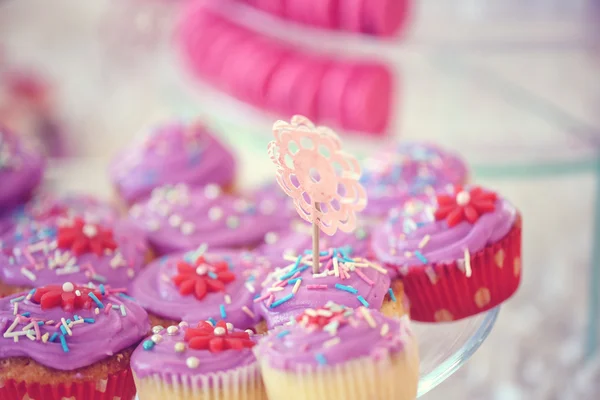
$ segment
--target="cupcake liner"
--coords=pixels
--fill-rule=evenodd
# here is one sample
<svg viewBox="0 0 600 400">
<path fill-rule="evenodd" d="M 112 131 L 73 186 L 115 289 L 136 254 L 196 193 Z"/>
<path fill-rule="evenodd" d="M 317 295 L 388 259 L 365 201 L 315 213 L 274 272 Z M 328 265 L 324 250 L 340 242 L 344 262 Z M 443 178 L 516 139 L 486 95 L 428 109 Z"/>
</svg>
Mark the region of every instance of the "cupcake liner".
<svg viewBox="0 0 600 400">
<path fill-rule="evenodd" d="M 173 400 L 193 399 L 214 400 L 267 400 L 258 363 L 249 365 L 230 370 L 200 375 L 182 375 L 167 373 L 155 374 L 142 378 L 137 377 L 134 372 L 135 382 L 137 386 L 139 395 L 142 400 L 162 400 L 166 399 Z"/>
<path fill-rule="evenodd" d="M 467 278 L 465 263 L 463 259 L 448 263 L 438 263 L 427 266 L 412 266 L 405 268 L 398 268 L 405 287 L 405 292 L 411 302 L 410 316 L 413 320 L 423 322 L 446 322 L 462 319 L 494 308 L 509 298 L 516 292 L 521 280 L 521 218 L 520 215 L 512 228 L 504 238 L 470 256 L 471 276 Z"/>
<path fill-rule="evenodd" d="M 270 400 L 294 400 L 339 399 L 352 400 L 375 399 L 413 400 L 416 398 L 419 375 L 419 361 L 416 341 L 413 336 L 407 336 L 403 352 L 392 354 L 386 353 L 375 356 L 360 358 L 340 364 L 320 366 L 305 365 L 299 366 L 296 370 L 286 371 L 277 370 L 271 367 L 268 360 L 261 360 L 261 367 L 266 388 Z"/>
<path fill-rule="evenodd" d="M 7 380 L 0 380 L 0 399 L 5 400 L 20 400 L 24 399 L 37 400 L 113 400 L 117 399 L 124 400 L 130 400 L 134 398 L 136 392 L 133 377 L 129 368 L 118 373 L 109 375 L 106 379 L 78 382 L 50 384 L 28 383 L 11 379 Z"/>
</svg>

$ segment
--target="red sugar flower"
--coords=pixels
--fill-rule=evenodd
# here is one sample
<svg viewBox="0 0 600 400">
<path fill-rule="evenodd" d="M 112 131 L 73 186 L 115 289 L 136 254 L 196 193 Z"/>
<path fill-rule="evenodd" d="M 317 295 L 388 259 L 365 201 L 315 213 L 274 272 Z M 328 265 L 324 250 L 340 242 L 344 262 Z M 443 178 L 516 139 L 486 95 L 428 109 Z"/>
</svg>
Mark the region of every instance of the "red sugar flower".
<svg viewBox="0 0 600 400">
<path fill-rule="evenodd" d="M 92 252 L 99 256 L 103 255 L 105 250 L 115 250 L 117 245 L 114 239 L 112 230 L 108 229 L 96 224 L 87 223 L 81 218 L 75 218 L 72 224 L 59 227 L 57 237 L 58 247 L 62 249 L 67 249 L 72 251 L 77 256 L 90 252 Z"/>
<path fill-rule="evenodd" d="M 238 331 L 233 331 L 233 325 L 227 324 L 223 321 L 219 321 L 215 326 L 206 321 L 200 321 L 196 328 L 187 328 L 184 339 L 188 342 L 190 348 L 198 350 L 209 350 L 212 352 L 220 352 L 224 350 L 240 350 L 246 348 L 250 348 L 254 346 L 255 342 L 251 340 L 248 332 Z"/>
<path fill-rule="evenodd" d="M 347 310 L 339 309 L 332 310 L 328 308 L 320 308 L 316 310 L 312 309 L 307 309 L 300 315 L 296 317 L 296 320 L 306 328 L 314 327 L 321 329 L 333 322 L 338 321 L 340 325 L 346 322 L 344 316 Z"/>
<path fill-rule="evenodd" d="M 434 215 L 436 220 L 440 220 L 445 219 L 450 228 L 465 220 L 472 224 L 476 222 L 480 216 L 486 213 L 494 211 L 497 198 L 496 194 L 492 192 L 486 192 L 479 187 L 475 187 L 469 191 L 457 186 L 454 191 L 455 195 L 437 195 L 438 208 Z"/>
<path fill-rule="evenodd" d="M 193 266 L 184 261 L 178 262 L 177 266 L 178 274 L 173 277 L 173 281 L 182 295 L 194 294 L 198 300 L 202 300 L 208 292 L 216 292 L 225 290 L 225 284 L 229 283 L 235 280 L 235 275 L 229 270 L 227 262 L 221 261 L 210 263 L 201 256 L 196 261 Z"/>
<path fill-rule="evenodd" d="M 99 301 L 102 299 L 102 294 L 95 290 L 86 286 L 79 286 L 67 281 L 62 285 L 48 285 L 43 287 L 37 288 L 32 297 L 32 301 L 41 305 L 42 310 L 50 309 L 56 307 L 61 306 L 64 311 L 71 312 L 80 309 L 89 309 L 97 303 L 88 294 L 93 293 Z"/>
</svg>

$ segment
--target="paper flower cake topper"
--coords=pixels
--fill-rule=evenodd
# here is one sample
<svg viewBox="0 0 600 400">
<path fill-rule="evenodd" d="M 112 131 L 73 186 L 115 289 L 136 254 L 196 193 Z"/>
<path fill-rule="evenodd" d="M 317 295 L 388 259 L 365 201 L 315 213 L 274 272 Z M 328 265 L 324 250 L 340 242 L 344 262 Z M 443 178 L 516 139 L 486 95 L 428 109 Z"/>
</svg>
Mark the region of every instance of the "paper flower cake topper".
<svg viewBox="0 0 600 400">
<path fill-rule="evenodd" d="M 313 224 L 313 255 L 318 255 L 319 251 L 318 243 L 319 229 L 332 236 L 338 229 L 344 232 L 352 232 L 356 226 L 356 212 L 363 210 L 367 203 L 366 193 L 359 181 L 361 171 L 358 161 L 350 155 L 343 152 L 340 139 L 333 131 L 324 127 L 316 127 L 306 117 L 294 116 L 290 123 L 278 121 L 273 125 L 274 140 L 268 146 L 268 154 L 276 166 L 276 179 L 281 187 L 293 200 L 300 217 Z M 318 270 L 318 256 L 313 256 L 313 270 Z"/>
</svg>

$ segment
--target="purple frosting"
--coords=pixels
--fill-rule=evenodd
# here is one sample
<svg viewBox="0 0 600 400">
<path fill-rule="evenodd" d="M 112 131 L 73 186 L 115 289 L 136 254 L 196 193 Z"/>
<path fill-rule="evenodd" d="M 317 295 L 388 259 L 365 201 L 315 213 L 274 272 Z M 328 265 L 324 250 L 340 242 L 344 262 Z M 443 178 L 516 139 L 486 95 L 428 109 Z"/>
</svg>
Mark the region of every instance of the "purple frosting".
<svg viewBox="0 0 600 400">
<path fill-rule="evenodd" d="M 253 299 L 260 289 L 260 283 L 266 274 L 267 262 L 262 258 L 245 251 L 213 251 L 205 254 L 201 248 L 196 251 L 167 256 L 153 262 L 139 275 L 133 284 L 132 294 L 144 308 L 153 314 L 173 320 L 182 320 L 194 323 L 210 319 L 222 319 L 244 329 L 253 327 L 259 321 L 252 311 Z M 230 283 L 226 283 L 224 291 L 208 292 L 203 299 L 198 299 L 194 293 L 187 295 L 182 295 L 178 286 L 174 283 L 172 278 L 178 274 L 177 266 L 178 262 L 183 261 L 194 267 L 199 256 L 203 256 L 208 263 L 213 266 L 215 262 L 227 262 L 229 270 L 235 275 L 235 279 Z"/>
<path fill-rule="evenodd" d="M 363 162 L 363 174 L 361 181 L 367 192 L 369 200 L 363 215 L 374 217 L 385 217 L 391 208 L 396 208 L 409 197 L 425 193 L 430 193 L 434 190 L 450 184 L 464 184 L 468 177 L 468 171 L 466 165 L 460 157 L 455 154 L 446 151 L 433 144 L 418 142 L 400 142 L 395 146 Z"/>
<path fill-rule="evenodd" d="M 185 333 L 188 328 L 187 323 L 182 323 L 178 326 L 168 327 L 171 333 L 166 329 L 154 330 L 154 335 L 160 336 L 159 341 L 150 349 L 146 350 L 143 346 L 139 346 L 134 352 L 131 359 L 131 366 L 137 377 L 142 378 L 156 374 L 165 375 L 170 375 L 175 379 L 185 376 L 196 376 L 232 370 L 244 366 L 248 366 L 256 363 L 256 359 L 251 348 L 246 348 L 239 350 L 224 350 L 216 353 L 208 350 L 189 349 L 185 340 Z M 196 358 L 199 362 L 197 366 L 189 366 L 187 361 L 191 358 Z M 183 346 L 183 350 L 178 352 L 174 349 L 176 344 Z M 255 337 L 250 336 L 251 340 L 255 340 Z M 239 328 L 233 331 L 240 332 Z"/>
<path fill-rule="evenodd" d="M 465 220 L 450 228 L 445 219 L 436 221 L 434 213 L 438 206 L 436 196 L 415 198 L 406 202 L 402 208 L 391 210 L 387 221 L 378 229 L 373 232 L 372 245 L 372 250 L 377 259 L 384 263 L 396 266 L 401 272 L 403 267 L 422 265 L 426 266 L 433 263 L 450 262 L 464 258 L 466 249 L 473 254 L 503 238 L 513 226 L 517 217 L 517 211 L 514 206 L 502 198 L 498 198 L 495 203 L 495 209 L 480 216 L 478 220 L 472 224 Z"/>
<path fill-rule="evenodd" d="M 287 231 L 277 232 L 268 232 L 264 238 L 264 243 L 256 250 L 273 260 L 280 260 L 283 255 L 295 255 L 300 253 L 307 249 L 312 248 L 312 228 L 310 224 L 300 220 L 295 220 L 290 223 Z M 366 227 L 358 227 L 353 233 L 346 233 L 338 230 L 333 236 L 323 235 L 320 236 L 319 244 L 321 250 L 326 250 L 330 248 L 345 248 L 352 256 L 366 256 L 369 248 L 369 234 Z"/>
<path fill-rule="evenodd" d="M 118 247 L 113 251 L 106 249 L 101 256 L 91 252 L 76 255 L 68 249 L 62 249 L 57 247 L 58 227 L 57 223 L 45 224 L 37 229 L 30 229 L 32 235 L 20 240 L 12 246 L 0 253 L 0 279 L 3 283 L 15 286 L 40 286 L 50 284 L 61 284 L 67 281 L 78 283 L 85 283 L 91 281 L 95 283 L 106 283 L 116 287 L 127 287 L 145 264 L 149 249 L 144 239 L 143 232 L 134 224 L 126 220 L 121 220 L 112 225 L 100 227 L 112 230 L 113 238 Z M 63 221 L 61 225 L 69 225 L 72 221 L 67 222 Z"/>
<path fill-rule="evenodd" d="M 308 308 L 315 308 L 320 307 L 331 301 L 349 307 L 354 308 L 364 305 L 374 309 L 380 309 L 390 287 L 390 279 L 385 269 L 362 258 L 356 258 L 352 259 L 344 249 L 332 249 L 322 253 L 320 271 L 317 276 L 313 275 L 312 268 L 312 255 L 308 255 L 288 258 L 284 263 L 289 265 L 274 271 L 265 279 L 260 297 L 256 299 L 255 312 L 266 320 L 269 329 L 288 322 Z"/>
<path fill-rule="evenodd" d="M 10 133 L 0 125 L 0 180 L 2 189 L 0 191 L 0 213 L 5 212 L 10 209 L 27 200 L 33 191 L 38 185 L 42 179 L 45 162 L 42 156 L 26 148 L 24 144 L 14 135 Z"/>
<path fill-rule="evenodd" d="M 213 248 L 227 248 L 250 247 L 260 242 L 268 231 L 277 231 L 288 225 L 286 219 L 282 218 L 274 202 L 269 199 L 237 196 L 223 194 L 217 185 L 210 185 L 200 188 L 192 188 L 184 184 L 155 188 L 150 199 L 145 202 L 134 205 L 130 210 L 130 217 L 146 231 L 148 241 L 159 254 L 165 254 L 188 250 L 206 244 Z"/>
<path fill-rule="evenodd" d="M 0 217 L 0 236 L 4 242 L 0 247 L 2 248 L 19 240 L 24 237 L 29 236 L 43 225 L 53 221 L 58 221 L 75 217 L 81 217 L 91 222 L 109 224 L 114 223 L 118 218 L 119 214 L 117 209 L 112 205 L 85 194 L 73 194 L 62 197 L 57 197 L 47 192 L 36 196 L 27 203 L 11 210 Z"/>
<path fill-rule="evenodd" d="M 139 342 L 147 333 L 150 327 L 146 312 L 133 301 L 119 295 L 111 295 L 104 297 L 101 302 L 105 308 L 109 303 L 119 309 L 106 311 L 106 308 L 96 311 L 97 307 L 66 312 L 60 306 L 42 311 L 40 305 L 23 297 L 28 293 L 24 293 L 0 299 L 0 331 L 3 335 L 0 339 L 0 359 L 12 357 L 28 357 L 47 367 L 67 371 L 88 366 L 111 356 Z M 20 336 L 17 343 L 9 333 L 29 331 L 24 329 L 29 325 L 32 331 L 30 335 L 35 340 L 31 340 L 26 336 Z M 60 328 L 61 318 L 65 318 L 65 322 L 70 328 L 72 335 L 64 334 Z M 31 320 L 45 322 L 39 326 L 40 338 L 30 324 Z M 61 343 L 60 336 L 64 336 L 66 348 Z M 18 324 L 11 328 L 16 318 L 20 318 Z M 14 316 L 15 304 L 16 304 L 18 316 Z M 83 319 L 83 323 L 73 323 L 77 320 Z"/>
<path fill-rule="evenodd" d="M 212 183 L 224 186 L 233 183 L 235 175 L 235 161 L 232 154 L 200 124 L 188 124 L 180 122 L 169 122 L 156 127 L 140 142 L 122 152 L 114 159 L 109 172 L 112 180 L 122 198 L 129 203 L 139 201 L 148 196 L 154 188 L 167 184 L 185 183 L 194 186 L 201 186 Z"/>
<path fill-rule="evenodd" d="M 328 304 L 327 308 L 307 310 L 298 323 L 290 325 L 279 327 L 259 342 L 256 351 L 257 357 L 268 362 L 271 367 L 281 370 L 293 371 L 306 366 L 323 366 L 339 364 L 364 357 L 380 358 L 387 354 L 395 354 L 404 350 L 407 339 L 413 336 L 408 318 L 389 318 L 374 310 L 369 310 L 363 307 L 356 310 L 345 309 L 336 304 Z M 307 321 L 307 313 L 314 315 L 320 314 L 331 315 L 332 312 L 343 312 L 342 318 L 335 318 L 323 327 Z"/>
</svg>

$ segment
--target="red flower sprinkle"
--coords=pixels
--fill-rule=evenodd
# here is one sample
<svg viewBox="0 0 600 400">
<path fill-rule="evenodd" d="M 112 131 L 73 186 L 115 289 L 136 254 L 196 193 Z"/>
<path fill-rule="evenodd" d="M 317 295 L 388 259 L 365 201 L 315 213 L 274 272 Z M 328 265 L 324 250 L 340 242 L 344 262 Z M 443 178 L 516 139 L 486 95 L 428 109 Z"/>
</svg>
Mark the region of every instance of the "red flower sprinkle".
<svg viewBox="0 0 600 400">
<path fill-rule="evenodd" d="M 221 261 L 210 264 L 202 256 L 198 258 L 193 266 L 184 261 L 180 261 L 177 265 L 178 274 L 173 277 L 173 281 L 182 295 L 194 294 L 198 300 L 202 300 L 208 292 L 216 292 L 225 290 L 225 284 L 229 283 L 235 280 L 235 275 L 229 270 L 227 262 Z"/>
<path fill-rule="evenodd" d="M 492 192 L 486 192 L 478 186 L 469 191 L 465 190 L 461 187 L 457 186 L 454 191 L 455 195 L 437 195 L 438 208 L 435 214 L 435 219 L 440 220 L 445 219 L 450 228 L 465 220 L 472 224 L 476 222 L 481 215 L 495 210 L 495 203 L 497 199 L 497 195 Z"/>
<path fill-rule="evenodd" d="M 326 307 L 324 308 L 320 308 L 316 310 L 312 309 L 307 309 L 300 315 L 296 317 L 297 322 L 308 328 L 314 327 L 321 329 L 333 322 L 338 321 L 340 325 L 346 322 L 345 316 L 346 310 L 336 308 L 334 311 Z"/>
<path fill-rule="evenodd" d="M 43 287 L 37 288 L 31 299 L 34 302 L 41 305 L 41 309 L 44 310 L 61 306 L 64 311 L 71 312 L 80 309 L 90 309 L 96 303 L 88 293 L 93 293 L 97 299 L 102 300 L 102 293 L 86 286 L 81 286 L 75 285 L 70 282 L 67 282 L 62 285 L 48 285 Z"/>
<path fill-rule="evenodd" d="M 105 250 L 115 250 L 117 245 L 114 239 L 112 230 L 108 229 L 96 224 L 87 223 L 81 218 L 75 218 L 72 224 L 59 227 L 57 240 L 59 249 L 69 249 L 77 256 L 90 252 L 92 252 L 99 256 L 103 255 Z"/>
<path fill-rule="evenodd" d="M 229 329 L 225 321 L 220 321 L 214 326 L 206 321 L 200 321 L 196 328 L 187 328 L 184 339 L 188 342 L 190 348 L 198 350 L 209 350 L 212 352 L 220 352 L 224 350 L 240 350 L 246 348 L 252 348 L 256 343 L 250 339 L 248 332 L 237 331 L 233 331 L 233 326 L 229 323 Z"/>
</svg>

